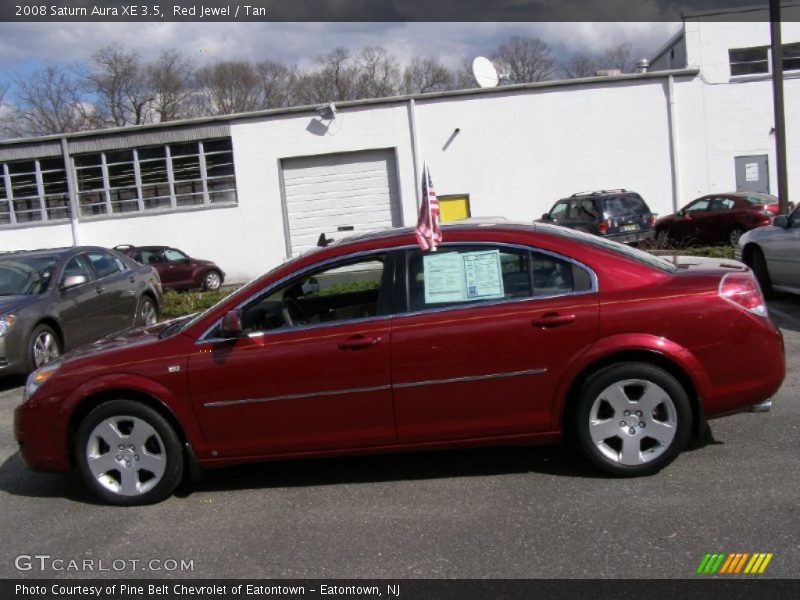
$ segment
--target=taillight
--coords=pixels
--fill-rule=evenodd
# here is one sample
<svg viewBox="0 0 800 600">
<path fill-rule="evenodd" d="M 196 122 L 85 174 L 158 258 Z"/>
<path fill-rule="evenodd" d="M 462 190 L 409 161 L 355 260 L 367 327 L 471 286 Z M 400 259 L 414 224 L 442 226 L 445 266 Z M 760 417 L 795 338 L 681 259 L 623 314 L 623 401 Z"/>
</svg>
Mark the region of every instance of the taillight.
<svg viewBox="0 0 800 600">
<path fill-rule="evenodd" d="M 750 272 L 736 272 L 726 274 L 720 282 L 718 292 L 721 298 L 741 308 L 759 316 L 764 317 L 768 316 L 767 309 L 763 295 L 757 282 Z"/>
<path fill-rule="evenodd" d="M 651 227 L 654 227 L 657 221 L 657 215 L 652 213 L 649 219 L 649 223 Z"/>
<path fill-rule="evenodd" d="M 599 223 L 599 233 L 601 234 L 605 234 L 608 232 L 609 228 L 609 222 L 608 220 L 604 220 Z"/>
</svg>

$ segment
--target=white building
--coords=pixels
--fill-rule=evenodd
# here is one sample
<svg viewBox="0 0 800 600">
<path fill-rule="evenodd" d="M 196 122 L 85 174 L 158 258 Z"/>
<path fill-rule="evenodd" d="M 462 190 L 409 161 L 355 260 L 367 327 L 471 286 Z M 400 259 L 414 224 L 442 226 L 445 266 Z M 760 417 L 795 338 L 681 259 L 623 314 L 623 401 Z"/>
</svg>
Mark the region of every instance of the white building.
<svg viewBox="0 0 800 600">
<path fill-rule="evenodd" d="M 475 216 L 498 215 L 527 222 L 541 216 L 558 199 L 578 191 L 626 187 L 640 193 L 655 212 L 666 215 L 700 194 L 754 188 L 777 193 L 768 22 L 717 22 L 702 14 L 686 18 L 682 31 L 658 52 L 648 73 L 509 86 L 337 104 L 333 118 L 309 107 L 51 137 L 0 142 L 0 251 L 82 244 L 168 244 L 219 263 L 232 282 L 245 280 L 314 245 L 321 232 L 335 238 L 362 231 L 416 223 L 420 166 L 427 162 L 439 196 L 453 196 Z M 783 29 L 789 187 L 797 201 L 800 190 L 800 22 L 784 22 Z"/>
</svg>

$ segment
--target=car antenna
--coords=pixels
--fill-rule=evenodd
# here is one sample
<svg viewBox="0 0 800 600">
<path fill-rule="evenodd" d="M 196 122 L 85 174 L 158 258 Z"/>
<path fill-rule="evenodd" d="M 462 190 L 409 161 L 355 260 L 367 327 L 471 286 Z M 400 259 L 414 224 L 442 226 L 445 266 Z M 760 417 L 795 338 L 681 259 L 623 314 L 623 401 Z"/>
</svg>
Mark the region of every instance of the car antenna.
<svg viewBox="0 0 800 600">
<path fill-rule="evenodd" d="M 325 247 L 329 245 L 330 243 L 334 241 L 334 239 L 332 238 L 327 238 L 324 232 L 322 233 L 321 233 L 317 241 L 317 246 L 320 247 Z"/>
</svg>

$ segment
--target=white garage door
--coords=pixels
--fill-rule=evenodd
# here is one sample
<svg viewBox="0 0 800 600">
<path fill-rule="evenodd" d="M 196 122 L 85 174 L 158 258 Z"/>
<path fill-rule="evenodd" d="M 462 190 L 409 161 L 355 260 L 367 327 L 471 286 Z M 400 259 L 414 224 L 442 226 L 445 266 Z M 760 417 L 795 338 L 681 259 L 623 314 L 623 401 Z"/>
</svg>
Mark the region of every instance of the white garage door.
<svg viewBox="0 0 800 600">
<path fill-rule="evenodd" d="M 338 240 L 355 234 L 391 228 L 402 224 L 395 158 L 392 149 L 351 153 L 289 159 L 282 160 L 283 177 L 291 256 L 295 256 L 316 246 L 321 233 Z"/>
</svg>

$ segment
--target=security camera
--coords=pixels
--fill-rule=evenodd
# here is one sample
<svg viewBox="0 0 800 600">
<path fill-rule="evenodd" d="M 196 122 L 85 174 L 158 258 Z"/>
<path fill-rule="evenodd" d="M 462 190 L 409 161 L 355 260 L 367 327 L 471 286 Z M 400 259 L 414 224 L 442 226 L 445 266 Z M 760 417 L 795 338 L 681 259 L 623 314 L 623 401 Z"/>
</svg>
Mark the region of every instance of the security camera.
<svg viewBox="0 0 800 600">
<path fill-rule="evenodd" d="M 317 115 L 321 118 L 325 120 L 331 120 L 335 118 L 337 112 L 334 103 L 330 103 L 323 106 L 318 107 L 316 110 Z"/>
</svg>

